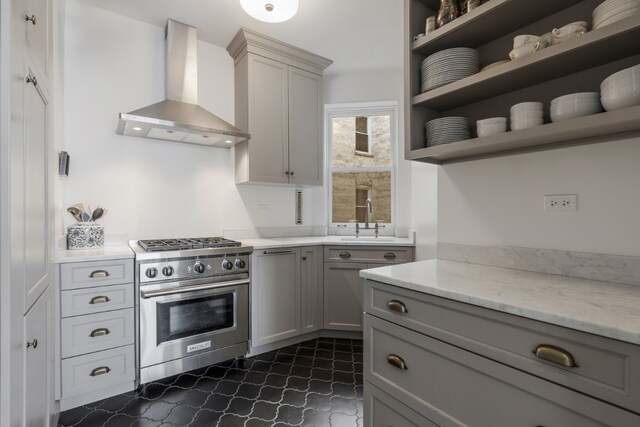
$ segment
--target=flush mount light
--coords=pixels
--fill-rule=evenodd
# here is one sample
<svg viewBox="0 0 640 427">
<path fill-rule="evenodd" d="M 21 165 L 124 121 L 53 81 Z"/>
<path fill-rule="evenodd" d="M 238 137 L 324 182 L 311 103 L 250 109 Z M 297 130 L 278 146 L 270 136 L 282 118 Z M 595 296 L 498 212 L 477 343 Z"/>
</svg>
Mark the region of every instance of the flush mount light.
<svg viewBox="0 0 640 427">
<path fill-rule="evenodd" d="M 232 141 L 230 140 L 226 140 L 225 143 L 230 144 L 232 144 Z"/>
<path fill-rule="evenodd" d="M 132 129 L 135 131 L 140 131 L 143 129 L 139 127 L 133 127 Z"/>
<path fill-rule="evenodd" d="M 292 18 L 297 13 L 299 5 L 299 0 L 239 0 L 242 7 L 248 14 L 254 18 L 265 22 L 274 23 L 284 22 Z"/>
</svg>

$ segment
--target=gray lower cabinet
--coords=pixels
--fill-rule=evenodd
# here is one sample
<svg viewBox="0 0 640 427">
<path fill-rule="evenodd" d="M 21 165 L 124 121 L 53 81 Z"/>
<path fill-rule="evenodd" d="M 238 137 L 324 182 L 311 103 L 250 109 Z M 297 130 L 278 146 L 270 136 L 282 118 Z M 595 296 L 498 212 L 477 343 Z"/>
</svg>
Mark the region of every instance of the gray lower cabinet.
<svg viewBox="0 0 640 427">
<path fill-rule="evenodd" d="M 385 405 L 397 411 L 403 405 L 438 426 L 579 426 L 583 427 L 640 425 L 640 417 L 635 409 L 637 377 L 634 373 L 638 354 L 634 346 L 612 340 L 607 353 L 603 338 L 568 330 L 565 335 L 560 327 L 422 294 L 371 281 L 365 281 L 364 352 L 365 396 L 374 396 L 366 398 L 365 426 L 380 426 L 377 416 L 386 417 L 390 409 L 374 412 L 371 407 Z M 532 353 L 537 347 L 533 342 L 568 353 L 565 349 L 570 347 L 577 366 L 572 368 L 559 365 L 550 360 L 540 360 Z M 616 403 L 624 403 L 630 411 L 610 403 L 613 399 L 602 400 L 604 383 L 609 383 L 609 395 L 620 395 Z M 510 324 L 512 331 L 499 327 L 499 323 Z M 375 396 L 382 396 L 381 403 L 375 403 Z M 532 334 L 537 336 L 532 342 L 526 343 Z M 624 359 L 622 366 L 615 361 L 620 358 Z M 610 385 L 621 384 L 617 391 Z M 522 344 L 526 351 L 516 348 Z"/>
<path fill-rule="evenodd" d="M 363 293 L 362 280 L 359 276 L 360 270 L 384 265 L 397 264 L 414 260 L 414 251 L 412 247 L 394 247 L 340 246 L 332 247 L 324 247 L 324 328 L 329 329 L 351 331 L 362 331 L 362 318 L 363 310 L 362 297 Z"/>
<path fill-rule="evenodd" d="M 251 260 L 252 277 L 251 296 L 251 347 L 254 348 L 322 329 L 323 322 L 322 267 L 322 246 L 310 246 L 308 247 L 282 248 L 258 250 L 253 253 Z"/>
<path fill-rule="evenodd" d="M 58 391 L 60 396 L 61 410 L 65 410 L 134 389 L 135 377 L 135 353 L 134 348 L 135 334 L 133 258 L 125 259 L 68 263 L 59 265 L 58 269 L 60 288 L 60 348 L 59 352 L 60 368 L 60 378 Z"/>
<path fill-rule="evenodd" d="M 24 414 L 25 426 L 48 426 L 49 404 L 52 400 L 51 391 L 51 386 L 49 382 L 50 362 L 52 354 L 50 337 L 54 335 L 49 331 L 52 308 L 51 292 L 48 288 L 30 309 L 24 317 L 25 343 L 25 394 L 27 398 L 26 409 Z"/>
</svg>

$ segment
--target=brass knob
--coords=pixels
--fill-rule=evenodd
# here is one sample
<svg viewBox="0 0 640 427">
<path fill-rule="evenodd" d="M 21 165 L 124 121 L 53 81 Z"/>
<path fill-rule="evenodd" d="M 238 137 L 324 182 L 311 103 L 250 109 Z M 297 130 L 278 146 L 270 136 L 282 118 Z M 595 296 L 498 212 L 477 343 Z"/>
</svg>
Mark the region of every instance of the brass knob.
<svg viewBox="0 0 640 427">
<path fill-rule="evenodd" d="M 30 22 L 34 25 L 36 25 L 36 16 L 32 14 L 31 16 L 25 15 L 25 20 L 26 22 Z"/>
<path fill-rule="evenodd" d="M 307 259 L 306 255 L 305 257 L 304 255 L 302 258 L 303 261 L 306 261 Z"/>
<path fill-rule="evenodd" d="M 35 86 L 39 85 L 38 84 L 37 78 L 31 74 L 29 74 L 26 79 L 26 81 L 28 84 L 31 83 Z"/>
<path fill-rule="evenodd" d="M 26 347 L 29 348 L 37 348 L 38 344 L 38 340 L 36 339 L 35 339 L 31 342 L 27 342 Z"/>
</svg>

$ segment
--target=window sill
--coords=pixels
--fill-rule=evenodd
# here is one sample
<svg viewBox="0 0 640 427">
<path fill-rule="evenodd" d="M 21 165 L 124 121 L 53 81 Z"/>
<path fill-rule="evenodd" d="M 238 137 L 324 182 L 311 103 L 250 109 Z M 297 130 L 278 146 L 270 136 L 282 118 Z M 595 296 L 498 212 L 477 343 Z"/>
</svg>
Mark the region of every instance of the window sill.
<svg viewBox="0 0 640 427">
<path fill-rule="evenodd" d="M 375 157 L 374 156 L 374 154 L 366 152 L 355 150 L 354 151 L 354 155 L 359 156 L 371 158 Z"/>
</svg>

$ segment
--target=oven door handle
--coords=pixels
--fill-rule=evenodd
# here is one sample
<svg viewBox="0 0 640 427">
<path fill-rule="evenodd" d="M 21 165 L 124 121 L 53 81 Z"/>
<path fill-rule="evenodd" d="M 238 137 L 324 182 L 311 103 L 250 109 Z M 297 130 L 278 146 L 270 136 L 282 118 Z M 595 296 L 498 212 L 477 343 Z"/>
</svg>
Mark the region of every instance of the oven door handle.
<svg viewBox="0 0 640 427">
<path fill-rule="evenodd" d="M 146 299 L 162 296 L 177 294 L 188 293 L 213 289 L 231 286 L 244 285 L 250 284 L 250 280 L 239 280 L 235 281 L 230 281 L 218 283 L 207 285 L 199 285 L 183 287 L 174 288 L 165 290 L 151 291 L 141 291 L 141 298 Z"/>
</svg>

